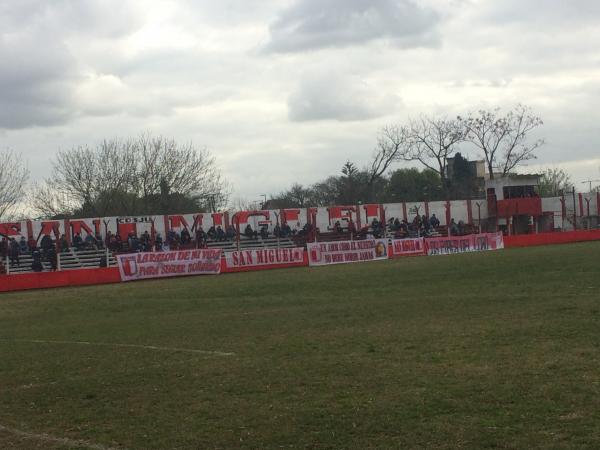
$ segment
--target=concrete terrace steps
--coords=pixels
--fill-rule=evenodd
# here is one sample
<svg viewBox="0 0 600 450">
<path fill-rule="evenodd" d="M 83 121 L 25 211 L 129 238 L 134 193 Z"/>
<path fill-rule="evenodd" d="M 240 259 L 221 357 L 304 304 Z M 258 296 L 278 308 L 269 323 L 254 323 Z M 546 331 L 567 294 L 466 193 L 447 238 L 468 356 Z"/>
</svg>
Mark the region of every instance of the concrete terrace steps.
<svg viewBox="0 0 600 450">
<path fill-rule="evenodd" d="M 100 260 L 105 257 L 105 250 L 86 250 L 78 251 L 71 248 L 68 251 L 59 253 L 60 263 L 61 270 L 69 270 L 85 268 L 95 268 L 100 267 Z M 20 265 L 10 264 L 10 273 L 27 273 L 32 272 L 31 265 L 33 261 L 31 254 L 27 253 L 20 256 Z M 45 272 L 51 270 L 50 264 L 46 259 L 42 259 L 42 265 Z M 109 266 L 116 266 L 116 258 L 109 252 Z"/>
<path fill-rule="evenodd" d="M 240 239 L 239 248 L 241 250 L 272 248 L 289 248 L 296 247 L 296 244 L 289 238 L 282 238 L 278 240 L 274 238 L 261 239 L 260 236 L 256 239 L 251 239 L 245 238 Z M 234 251 L 238 250 L 237 241 L 233 241 L 220 241 L 222 242 L 214 241 L 208 242 L 207 245 L 210 248 L 221 248 L 223 252 Z"/>
</svg>

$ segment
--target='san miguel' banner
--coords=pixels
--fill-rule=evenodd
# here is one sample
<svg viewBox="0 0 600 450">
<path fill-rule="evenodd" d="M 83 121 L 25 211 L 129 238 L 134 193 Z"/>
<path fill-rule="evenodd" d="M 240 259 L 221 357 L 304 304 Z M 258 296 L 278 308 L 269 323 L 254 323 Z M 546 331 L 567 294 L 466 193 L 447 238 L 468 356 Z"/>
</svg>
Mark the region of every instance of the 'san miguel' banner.
<svg viewBox="0 0 600 450">
<path fill-rule="evenodd" d="M 416 255 L 424 255 L 425 251 L 424 238 L 408 238 L 406 239 L 398 239 L 392 240 L 392 256 L 394 257 Z"/>
<path fill-rule="evenodd" d="M 316 243 L 307 243 L 309 261 L 309 265 L 314 266 L 320 266 L 324 265 L 370 261 L 375 260 L 388 259 L 388 255 L 387 240 L 381 239 L 369 239 L 367 240 L 330 242 Z"/>
<path fill-rule="evenodd" d="M 252 267 L 265 266 L 276 266 L 290 264 L 300 264 L 304 262 L 304 248 L 275 248 L 273 249 L 258 249 L 227 252 L 225 254 L 226 264 L 228 268 Z"/>
<path fill-rule="evenodd" d="M 485 233 L 481 234 L 461 236 L 455 236 L 431 238 L 426 238 L 427 255 L 442 255 L 473 252 L 502 249 L 504 246 L 502 233 Z"/>
<path fill-rule="evenodd" d="M 221 249 L 199 249 L 193 250 L 128 254 L 117 255 L 119 270 L 122 281 L 129 281 L 142 279 L 192 275 L 213 274 L 219 274 L 221 270 Z"/>
</svg>

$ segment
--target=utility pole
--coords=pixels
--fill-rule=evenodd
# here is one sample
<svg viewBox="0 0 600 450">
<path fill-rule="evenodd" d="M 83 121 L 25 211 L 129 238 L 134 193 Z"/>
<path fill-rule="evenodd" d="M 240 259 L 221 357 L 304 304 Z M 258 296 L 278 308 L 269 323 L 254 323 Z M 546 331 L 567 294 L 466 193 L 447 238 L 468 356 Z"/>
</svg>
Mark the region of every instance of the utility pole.
<svg viewBox="0 0 600 450">
<path fill-rule="evenodd" d="M 573 217 L 574 231 L 578 230 L 577 229 L 577 209 L 576 204 L 575 189 L 573 186 L 572 190 L 573 208 Z"/>
<path fill-rule="evenodd" d="M 581 183 L 583 184 L 588 183 L 589 185 L 589 191 L 591 194 L 592 190 L 592 183 L 600 182 L 600 180 L 599 179 L 593 180 L 589 179 L 591 180 L 586 180 Z"/>
</svg>

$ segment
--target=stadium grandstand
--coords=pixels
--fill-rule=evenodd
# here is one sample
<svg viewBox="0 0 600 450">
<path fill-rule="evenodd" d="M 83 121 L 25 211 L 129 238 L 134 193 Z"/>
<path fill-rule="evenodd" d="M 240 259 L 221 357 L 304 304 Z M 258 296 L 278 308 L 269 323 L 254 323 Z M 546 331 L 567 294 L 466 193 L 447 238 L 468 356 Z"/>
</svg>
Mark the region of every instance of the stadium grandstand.
<svg viewBox="0 0 600 450">
<path fill-rule="evenodd" d="M 420 237 L 461 236 L 475 233 L 500 231 L 505 235 L 533 234 L 597 228 L 600 214 L 600 193 L 571 193 L 560 197 L 542 198 L 537 194 L 537 176 L 522 175 L 486 181 L 486 198 L 439 202 L 406 202 L 385 204 L 343 205 L 336 206 L 172 215 L 49 220 L 23 220 L 0 224 L 0 252 L 3 273 L 13 273 L 107 267 L 116 265 L 115 255 L 123 253 L 210 248 L 219 248 L 224 252 L 257 249 L 306 248 L 306 243 L 365 239 L 370 238 L 399 239 Z"/>
</svg>

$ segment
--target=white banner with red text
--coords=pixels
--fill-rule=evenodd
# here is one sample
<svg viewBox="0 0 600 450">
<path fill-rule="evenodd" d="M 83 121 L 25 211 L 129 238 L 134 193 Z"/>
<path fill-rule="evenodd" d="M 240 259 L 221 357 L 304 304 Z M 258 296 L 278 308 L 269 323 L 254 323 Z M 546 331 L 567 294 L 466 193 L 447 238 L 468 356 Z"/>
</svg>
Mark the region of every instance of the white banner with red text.
<svg viewBox="0 0 600 450">
<path fill-rule="evenodd" d="M 261 267 L 289 265 L 301 265 L 304 261 L 304 248 L 272 248 L 270 249 L 258 249 L 234 251 L 225 253 L 226 266 L 233 269 L 249 267 Z"/>
<path fill-rule="evenodd" d="M 192 275 L 217 274 L 221 273 L 221 249 L 196 249 L 189 250 L 127 254 L 123 254 L 117 255 L 118 266 L 122 282 L 142 279 Z"/>
<path fill-rule="evenodd" d="M 404 239 L 396 239 L 392 240 L 392 257 L 423 255 L 425 254 L 425 244 L 423 238 L 408 238 Z"/>
<path fill-rule="evenodd" d="M 367 240 L 312 243 L 307 243 L 309 266 L 319 266 L 333 264 L 349 263 L 388 259 L 388 249 L 387 240 L 383 239 L 367 239 Z"/>
<path fill-rule="evenodd" d="M 459 236 L 454 236 L 431 238 L 426 238 L 427 255 L 442 255 L 475 252 L 502 249 L 504 248 L 503 236 L 501 232 L 496 233 L 487 233 Z"/>
</svg>

